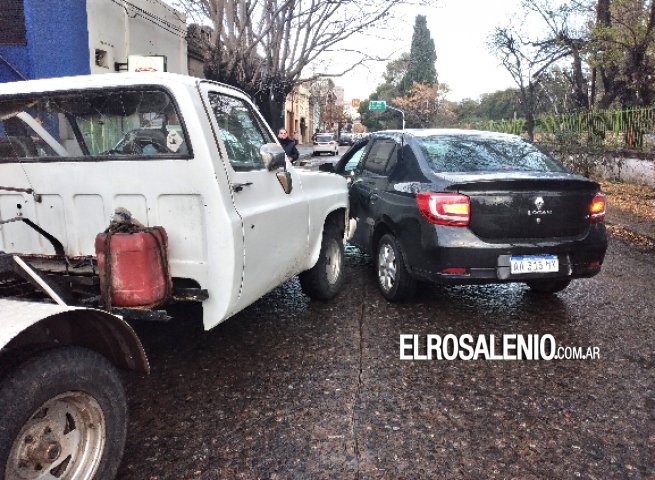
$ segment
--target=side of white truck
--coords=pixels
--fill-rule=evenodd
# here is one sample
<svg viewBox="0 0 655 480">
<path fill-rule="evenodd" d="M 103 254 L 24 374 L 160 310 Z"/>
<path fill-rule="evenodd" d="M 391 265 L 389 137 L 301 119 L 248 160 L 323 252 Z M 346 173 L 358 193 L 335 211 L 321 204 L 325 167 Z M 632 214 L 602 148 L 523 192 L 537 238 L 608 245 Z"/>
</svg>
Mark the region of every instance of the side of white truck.
<svg viewBox="0 0 655 480">
<path fill-rule="evenodd" d="M 343 281 L 343 241 L 347 223 L 348 196 L 345 180 L 332 175 L 295 169 L 248 97 L 233 87 L 173 74 L 120 74 L 27 81 L 0 85 L 0 298 L 0 365 L 0 474 L 8 478 L 112 478 L 120 463 L 125 436 L 125 398 L 115 368 L 148 372 L 149 366 L 138 337 L 122 317 L 167 316 L 159 306 L 173 300 L 202 300 L 204 328 L 211 329 L 298 273 L 303 289 L 310 297 L 325 300 L 335 297 Z M 152 227 L 162 226 L 166 232 L 155 259 L 164 276 L 162 296 L 139 303 L 118 305 L 112 291 L 134 278 L 113 278 L 121 269 L 99 269 L 98 258 L 112 258 L 111 241 L 98 243 L 97 236 L 106 230 L 116 210 L 147 238 L 154 237 Z M 140 278 L 142 266 L 132 266 L 133 274 Z"/>
</svg>

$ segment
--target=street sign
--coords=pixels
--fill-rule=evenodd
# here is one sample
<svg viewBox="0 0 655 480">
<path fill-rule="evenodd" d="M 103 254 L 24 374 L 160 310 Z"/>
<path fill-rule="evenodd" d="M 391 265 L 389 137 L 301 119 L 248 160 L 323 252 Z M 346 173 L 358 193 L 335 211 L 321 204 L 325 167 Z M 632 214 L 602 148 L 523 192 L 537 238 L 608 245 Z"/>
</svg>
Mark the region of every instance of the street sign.
<svg viewBox="0 0 655 480">
<path fill-rule="evenodd" d="M 351 100 L 351 104 L 353 108 L 359 108 L 360 106 L 360 99 L 359 99 L 356 98 Z"/>
<path fill-rule="evenodd" d="M 369 104 L 369 110 L 385 110 L 386 108 L 386 101 L 370 101 Z"/>
</svg>

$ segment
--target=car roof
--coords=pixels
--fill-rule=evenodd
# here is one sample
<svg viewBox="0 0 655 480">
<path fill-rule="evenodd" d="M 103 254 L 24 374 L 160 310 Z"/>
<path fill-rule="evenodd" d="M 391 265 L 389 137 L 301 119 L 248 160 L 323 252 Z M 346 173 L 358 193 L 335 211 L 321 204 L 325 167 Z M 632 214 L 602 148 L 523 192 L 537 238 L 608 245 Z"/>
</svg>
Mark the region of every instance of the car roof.
<svg viewBox="0 0 655 480">
<path fill-rule="evenodd" d="M 523 138 L 517 135 L 497 132 L 477 130 L 467 129 L 441 128 L 415 128 L 417 129 L 393 130 L 388 130 L 375 132 L 373 135 L 386 134 L 402 134 L 411 135 L 418 138 L 424 137 L 443 136 L 450 136 L 473 137 L 510 141 L 524 140 Z"/>
</svg>

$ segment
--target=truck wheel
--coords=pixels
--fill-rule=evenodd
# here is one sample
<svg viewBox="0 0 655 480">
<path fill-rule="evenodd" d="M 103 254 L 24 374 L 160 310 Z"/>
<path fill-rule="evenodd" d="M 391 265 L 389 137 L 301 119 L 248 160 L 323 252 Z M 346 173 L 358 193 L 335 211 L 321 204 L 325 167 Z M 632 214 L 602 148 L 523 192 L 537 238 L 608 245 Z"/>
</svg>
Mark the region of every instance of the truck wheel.
<svg viewBox="0 0 655 480">
<path fill-rule="evenodd" d="M 537 280 L 527 281 L 526 283 L 533 292 L 543 294 L 550 294 L 558 292 L 564 290 L 570 283 L 572 279 L 566 278 L 562 279 L 553 279 Z"/>
<path fill-rule="evenodd" d="M 340 290 L 344 280 L 343 273 L 344 249 L 343 240 L 343 236 L 339 228 L 332 223 L 327 223 L 324 229 L 323 236 L 319 258 L 315 266 L 309 270 L 302 272 L 299 276 L 302 289 L 310 298 L 320 300 L 328 300 L 334 297 Z"/>
<path fill-rule="evenodd" d="M 124 390 L 118 373 L 107 359 L 93 351 L 78 347 L 62 347 L 41 352 L 25 361 L 5 377 L 0 385 L 0 409 L 3 419 L 0 425 L 0 474 L 3 478 L 19 480 L 48 478 L 59 479 L 114 479 L 123 455 L 127 425 L 126 402 Z"/>
<path fill-rule="evenodd" d="M 404 255 L 397 239 L 392 234 L 384 234 L 378 243 L 376 263 L 378 284 L 384 297 L 388 300 L 394 302 L 399 302 L 410 298 L 414 293 L 416 283 L 407 270 L 404 261 Z"/>
</svg>

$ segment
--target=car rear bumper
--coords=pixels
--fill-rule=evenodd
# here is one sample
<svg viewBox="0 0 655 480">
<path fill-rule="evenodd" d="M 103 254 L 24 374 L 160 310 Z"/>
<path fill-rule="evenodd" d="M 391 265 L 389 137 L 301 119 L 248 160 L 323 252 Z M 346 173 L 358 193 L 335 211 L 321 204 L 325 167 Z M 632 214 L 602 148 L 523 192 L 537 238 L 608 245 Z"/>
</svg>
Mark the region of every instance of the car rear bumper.
<svg viewBox="0 0 655 480">
<path fill-rule="evenodd" d="M 505 243 L 492 243 L 484 241 L 465 228 L 436 226 L 421 235 L 421 245 L 416 245 L 416 240 L 403 242 L 408 269 L 415 277 L 433 282 L 450 284 L 478 283 L 519 282 L 536 279 L 553 278 L 580 278 L 593 276 L 600 272 L 607 246 L 604 224 L 592 225 L 584 236 L 574 238 L 539 240 L 517 240 Z M 511 274 L 510 269 L 510 257 L 525 255 L 556 255 L 559 263 L 559 271 L 551 273 L 531 273 Z M 451 273 L 446 269 L 465 269 L 465 273 Z"/>
<path fill-rule="evenodd" d="M 313 153 L 333 153 L 339 150 L 337 146 L 331 146 L 325 145 L 327 146 L 314 146 L 313 149 Z"/>
</svg>

